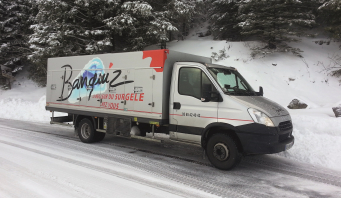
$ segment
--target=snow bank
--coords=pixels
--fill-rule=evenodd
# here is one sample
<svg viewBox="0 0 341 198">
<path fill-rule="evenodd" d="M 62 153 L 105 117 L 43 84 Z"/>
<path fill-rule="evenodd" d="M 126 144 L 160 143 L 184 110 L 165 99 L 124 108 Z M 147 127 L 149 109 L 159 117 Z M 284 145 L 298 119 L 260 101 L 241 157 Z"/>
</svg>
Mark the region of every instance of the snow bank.
<svg viewBox="0 0 341 198">
<path fill-rule="evenodd" d="M 27 121 L 31 121 L 46 122 L 50 121 L 50 119 L 51 113 L 45 110 L 46 100 L 46 96 L 44 95 L 36 102 L 29 101 L 19 98 L 11 98 L 1 99 L 0 102 L 1 109 L 0 113 L 0 117 L 3 118 L 19 120 Z"/>
<path fill-rule="evenodd" d="M 12 90 L 0 90 L 0 118 L 12 119 L 17 120 L 27 121 L 42 122 L 50 122 L 51 113 L 45 110 L 46 100 L 46 88 L 39 87 L 32 81 L 27 78 L 28 73 L 24 70 L 15 77 L 16 81 L 12 85 Z M 55 116 L 64 115 L 63 113 L 56 113 Z"/>
<path fill-rule="evenodd" d="M 277 154 L 280 156 L 299 161 L 304 162 L 335 169 L 341 170 L 340 163 L 341 165 L 341 143 L 341 119 L 334 116 L 330 112 L 329 108 L 327 109 L 323 109 L 318 112 L 311 112 L 309 115 L 301 110 L 299 112 L 295 112 L 291 111 L 291 116 L 293 121 L 294 129 L 293 133 L 295 137 L 295 144 L 290 150 Z"/>
</svg>

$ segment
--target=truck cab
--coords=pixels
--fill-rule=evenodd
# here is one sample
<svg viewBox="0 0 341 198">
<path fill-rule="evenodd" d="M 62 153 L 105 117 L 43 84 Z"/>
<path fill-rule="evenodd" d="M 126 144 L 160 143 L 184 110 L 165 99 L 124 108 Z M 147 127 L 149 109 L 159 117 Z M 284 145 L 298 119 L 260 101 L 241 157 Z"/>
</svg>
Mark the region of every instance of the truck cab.
<svg viewBox="0 0 341 198">
<path fill-rule="evenodd" d="M 211 64 L 204 64 L 188 62 L 179 62 L 174 65 L 172 76 L 173 78 L 170 91 L 170 138 L 176 140 L 200 144 L 206 150 L 208 158 L 215 167 L 222 169 L 230 169 L 240 161 L 241 155 L 256 154 L 267 154 L 280 152 L 291 148 L 294 142 L 294 138 L 292 134 L 292 127 L 291 118 L 287 110 L 276 103 L 262 96 L 263 92 L 261 87 L 259 92 L 254 91 L 248 83 L 239 72 L 235 68 Z"/>
</svg>

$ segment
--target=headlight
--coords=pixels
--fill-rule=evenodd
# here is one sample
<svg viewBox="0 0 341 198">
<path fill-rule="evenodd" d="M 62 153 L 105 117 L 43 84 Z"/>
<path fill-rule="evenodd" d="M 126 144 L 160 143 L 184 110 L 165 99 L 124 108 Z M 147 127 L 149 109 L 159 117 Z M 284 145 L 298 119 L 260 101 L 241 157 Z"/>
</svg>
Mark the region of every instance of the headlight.
<svg viewBox="0 0 341 198">
<path fill-rule="evenodd" d="M 255 122 L 261 124 L 263 124 L 270 127 L 273 127 L 274 125 L 270 118 L 264 113 L 258 110 L 251 108 L 249 108 L 248 111 L 250 115 L 254 121 Z"/>
</svg>

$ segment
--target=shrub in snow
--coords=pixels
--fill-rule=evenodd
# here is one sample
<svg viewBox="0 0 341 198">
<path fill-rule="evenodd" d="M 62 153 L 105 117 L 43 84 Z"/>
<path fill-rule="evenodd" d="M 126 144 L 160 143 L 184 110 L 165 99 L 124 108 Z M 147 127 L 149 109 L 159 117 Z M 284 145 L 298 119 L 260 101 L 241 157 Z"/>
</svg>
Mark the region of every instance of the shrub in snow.
<svg viewBox="0 0 341 198">
<path fill-rule="evenodd" d="M 216 61 L 223 60 L 230 57 L 229 56 L 229 55 L 226 54 L 226 50 L 225 48 L 221 50 L 219 50 L 219 54 L 215 52 L 212 52 L 212 53 L 211 57 Z"/>
<path fill-rule="evenodd" d="M 287 107 L 290 109 L 305 109 L 308 105 L 302 102 L 297 99 L 293 99 Z"/>
<path fill-rule="evenodd" d="M 341 117 L 341 106 L 337 107 L 333 107 L 332 109 L 335 115 L 335 117 Z"/>
</svg>

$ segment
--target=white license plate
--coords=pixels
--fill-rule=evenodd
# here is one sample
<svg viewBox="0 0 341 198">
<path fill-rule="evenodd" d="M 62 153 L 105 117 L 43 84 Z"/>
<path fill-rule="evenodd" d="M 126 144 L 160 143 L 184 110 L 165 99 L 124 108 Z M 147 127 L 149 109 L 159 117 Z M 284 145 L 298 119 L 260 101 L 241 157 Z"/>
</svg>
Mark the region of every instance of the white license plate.
<svg viewBox="0 0 341 198">
<path fill-rule="evenodd" d="M 291 149 L 294 143 L 294 141 L 286 145 L 285 146 L 285 150 L 287 150 Z"/>
</svg>

